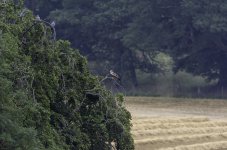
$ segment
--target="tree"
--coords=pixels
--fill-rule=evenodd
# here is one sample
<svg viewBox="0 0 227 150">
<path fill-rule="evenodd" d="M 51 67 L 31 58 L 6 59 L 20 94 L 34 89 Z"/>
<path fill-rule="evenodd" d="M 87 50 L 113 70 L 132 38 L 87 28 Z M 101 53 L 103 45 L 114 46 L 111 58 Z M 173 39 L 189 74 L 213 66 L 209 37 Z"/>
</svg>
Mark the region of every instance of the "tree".
<svg viewBox="0 0 227 150">
<path fill-rule="evenodd" d="M 118 149 L 134 149 L 133 140 L 130 133 L 131 124 L 130 123 L 130 113 L 123 107 L 123 97 L 119 95 L 115 97 L 109 92 L 103 88 L 98 78 L 90 74 L 87 67 L 86 59 L 79 54 L 78 50 L 71 48 L 69 42 L 60 40 L 56 41 L 54 37 L 55 35 L 55 29 L 50 23 L 33 16 L 31 12 L 23 8 L 23 2 L 15 3 L 12 0 L 5 3 L 0 3 L 0 27 L 1 31 L 0 46 L 0 97 L 0 132 L 0 149 L 84 149 L 110 149 L 112 141 L 116 144 Z"/>
<path fill-rule="evenodd" d="M 150 52 L 145 54 L 141 52 L 142 50 L 138 48 L 132 49 L 125 41 L 126 38 L 129 39 L 126 34 L 128 27 L 134 18 L 133 18 L 135 11 L 130 9 L 137 4 L 133 1 L 124 1 L 120 0 L 108 1 L 103 0 L 101 1 L 97 1 L 91 0 L 87 1 L 77 0 L 63 0 L 63 9 L 51 12 L 51 17 L 56 19 L 58 23 L 58 30 L 62 38 L 71 40 L 74 48 L 75 47 L 79 48 L 83 54 L 87 56 L 89 60 L 94 60 L 100 64 L 97 68 L 109 68 L 105 70 L 101 69 L 98 69 L 105 73 L 111 69 L 113 69 L 117 72 L 122 75 L 124 85 L 130 84 L 127 86 L 137 86 L 136 69 L 140 69 L 147 72 L 160 72 L 160 69 L 155 61 L 153 61 L 153 57 L 157 54 Z M 131 40 L 130 42 L 136 42 Z"/>
<path fill-rule="evenodd" d="M 79 48 L 83 54 L 87 56 L 90 61 L 95 60 L 98 67 L 99 72 L 106 72 L 110 70 L 103 71 L 103 68 L 113 69 L 122 74 L 124 82 L 129 81 L 137 85 L 135 69 L 139 69 L 146 72 L 162 72 L 164 67 L 160 67 L 157 61 L 155 61 L 155 57 L 161 52 L 169 53 L 174 59 L 176 64 L 175 71 L 180 70 L 185 70 L 194 74 L 206 77 L 210 80 L 215 79 L 219 79 L 219 85 L 224 86 L 226 85 L 226 47 L 225 41 L 226 23 L 226 3 L 220 0 L 216 1 L 206 1 L 202 0 L 196 1 L 175 0 L 171 1 L 163 0 L 156 0 L 152 1 L 144 0 L 139 1 L 132 0 L 128 1 L 120 0 L 107 1 L 103 0 L 98 2 L 93 0 L 85 1 L 78 0 L 74 1 L 70 0 L 62 0 L 62 9 L 51 12 L 51 17 L 55 18 L 58 22 L 58 35 L 63 38 L 72 41 L 74 47 Z"/>
<path fill-rule="evenodd" d="M 212 1 L 208 2 L 203 0 L 197 1 L 190 0 L 192 1 L 182 1 L 182 10 L 184 10 L 182 13 L 182 17 L 186 17 L 189 23 L 185 29 L 186 36 L 188 34 L 187 41 L 183 48 L 186 50 L 186 56 L 183 51 L 178 50 L 177 56 L 177 68 L 184 68 L 189 71 L 195 74 L 204 76 L 210 79 L 219 79 L 219 86 L 227 86 L 227 82 L 226 77 L 227 74 L 226 69 L 227 71 L 226 64 L 227 66 L 226 43 L 227 19 L 225 15 L 227 10 L 227 2 L 219 0 L 217 1 Z"/>
<path fill-rule="evenodd" d="M 175 67 L 175 71 L 181 70 L 185 70 L 194 74 L 197 75 L 203 76 L 210 80 L 214 79 L 218 79 L 220 86 L 227 86 L 226 75 L 226 59 L 226 26 L 227 28 L 226 19 L 226 2 L 220 0 L 216 1 L 194 0 L 180 0 L 168 1 L 164 0 L 158 1 L 151 1 L 143 0 L 134 5 L 135 15 L 131 24 L 130 23 L 124 38 L 124 43 L 133 49 L 138 49 L 150 52 L 159 50 L 164 52 L 168 52 L 174 58 L 176 66 Z"/>
</svg>

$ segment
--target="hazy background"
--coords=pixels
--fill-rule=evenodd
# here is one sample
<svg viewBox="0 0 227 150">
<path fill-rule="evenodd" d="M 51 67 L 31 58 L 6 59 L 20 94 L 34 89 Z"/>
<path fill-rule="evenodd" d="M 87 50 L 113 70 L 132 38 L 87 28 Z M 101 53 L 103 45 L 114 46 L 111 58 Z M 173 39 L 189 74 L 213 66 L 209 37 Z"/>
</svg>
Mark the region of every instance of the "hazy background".
<svg viewBox="0 0 227 150">
<path fill-rule="evenodd" d="M 219 0 L 149 0 L 66 0 L 26 0 L 26 7 L 33 10 L 34 14 L 39 16 L 43 19 L 56 22 L 57 38 L 66 39 L 71 42 L 73 47 L 79 49 L 80 53 L 87 57 L 91 72 L 104 77 L 112 69 L 121 76 L 122 79 L 120 84 L 124 87 L 111 87 L 123 92 L 125 91 L 129 95 L 175 96 L 186 97 L 210 97 L 223 98 L 227 96 L 227 1 Z"/>
</svg>

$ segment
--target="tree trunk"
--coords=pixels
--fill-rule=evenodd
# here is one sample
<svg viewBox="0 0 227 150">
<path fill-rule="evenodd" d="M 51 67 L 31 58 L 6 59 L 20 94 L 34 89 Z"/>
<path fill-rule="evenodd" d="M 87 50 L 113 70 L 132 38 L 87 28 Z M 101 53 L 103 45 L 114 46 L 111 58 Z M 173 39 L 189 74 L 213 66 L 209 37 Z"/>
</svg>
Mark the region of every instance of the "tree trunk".
<svg viewBox="0 0 227 150">
<path fill-rule="evenodd" d="M 136 73 L 135 69 L 133 56 L 131 50 L 127 50 L 125 53 L 125 55 L 123 55 L 124 59 L 123 64 L 124 62 L 123 67 L 124 65 L 123 70 L 124 72 L 125 70 L 125 73 L 128 77 L 129 82 L 131 82 L 133 86 L 133 88 L 138 86 L 138 82 L 137 80 Z"/>
<path fill-rule="evenodd" d="M 135 68 L 133 62 L 131 62 L 129 66 L 130 76 L 131 74 L 131 80 L 135 88 L 136 87 L 138 86 L 138 81 L 137 80 Z"/>
<path fill-rule="evenodd" d="M 218 84 L 220 87 L 227 87 L 227 67 L 226 70 L 224 70 L 220 71 L 220 74 Z"/>
<path fill-rule="evenodd" d="M 222 58 L 223 60 L 222 61 L 222 65 L 221 63 L 220 69 L 219 80 L 218 85 L 221 87 L 227 88 L 227 59 L 226 58 Z"/>
</svg>

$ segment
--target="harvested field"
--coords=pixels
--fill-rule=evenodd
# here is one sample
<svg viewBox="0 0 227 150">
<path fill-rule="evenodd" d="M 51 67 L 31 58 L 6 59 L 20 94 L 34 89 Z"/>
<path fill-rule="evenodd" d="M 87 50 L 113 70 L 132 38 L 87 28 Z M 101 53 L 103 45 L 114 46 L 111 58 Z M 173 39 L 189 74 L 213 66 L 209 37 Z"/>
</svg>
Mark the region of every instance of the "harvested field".
<svg viewBox="0 0 227 150">
<path fill-rule="evenodd" d="M 227 150 L 227 101 L 223 100 L 194 99 L 187 99 L 165 98 L 141 97 L 127 97 L 126 102 L 126 106 L 131 113 L 133 118 L 132 121 L 133 126 L 132 129 L 132 134 L 134 138 L 136 150 Z"/>
</svg>

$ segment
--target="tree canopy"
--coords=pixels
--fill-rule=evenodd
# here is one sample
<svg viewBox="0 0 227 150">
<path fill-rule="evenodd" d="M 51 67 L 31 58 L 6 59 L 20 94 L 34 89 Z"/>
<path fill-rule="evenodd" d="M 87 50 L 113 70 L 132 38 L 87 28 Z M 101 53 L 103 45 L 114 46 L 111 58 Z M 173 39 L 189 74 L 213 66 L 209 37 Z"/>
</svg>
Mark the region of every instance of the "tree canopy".
<svg viewBox="0 0 227 150">
<path fill-rule="evenodd" d="M 226 49 L 226 26 L 227 28 L 226 19 L 227 2 L 223 1 L 217 1 L 213 0 L 209 1 L 201 0 L 175 0 L 170 2 L 165 0 L 159 1 L 145 1 L 141 1 L 146 12 L 138 12 L 138 15 L 142 13 L 143 19 L 139 15 L 137 23 L 133 23 L 129 28 L 129 35 L 134 38 L 136 38 L 140 35 L 145 36 L 145 40 L 134 42 L 134 45 L 148 45 L 148 47 L 168 52 L 175 59 L 175 71 L 181 70 L 185 70 L 196 75 L 203 76 L 210 80 L 214 79 L 218 79 L 220 86 L 227 86 L 226 75 L 227 66 Z M 147 25 L 148 29 L 144 30 L 140 30 Z"/>
<path fill-rule="evenodd" d="M 50 17 L 55 19 L 58 23 L 58 27 L 59 35 L 64 38 L 72 41 L 74 47 L 78 47 L 82 52 L 83 54 L 87 56 L 89 60 L 95 60 L 99 64 L 96 68 L 105 68 L 105 70 L 99 69 L 102 72 L 112 69 L 116 70 L 120 74 L 122 75 L 122 82 L 127 85 L 127 82 L 134 83 L 130 85 L 136 86 L 137 84 L 136 72 L 134 71 L 137 69 L 141 69 L 148 72 L 156 72 L 160 71 L 155 62 L 151 61 L 155 54 L 151 55 L 149 52 L 146 56 L 138 49 L 132 49 L 122 40 L 125 38 L 128 25 L 132 20 L 133 13 L 130 7 L 135 2 L 131 1 L 122 1 L 118 0 L 112 1 L 93 1 L 95 0 L 85 1 L 79 0 L 73 1 L 67 0 L 63 0 L 62 3 L 63 8 L 55 11 L 52 11 Z"/>
<path fill-rule="evenodd" d="M 175 71 L 181 70 L 185 70 L 196 75 L 203 76 L 210 80 L 214 79 L 218 79 L 220 85 L 227 86 L 226 75 L 227 66 L 226 49 L 226 14 L 227 6 L 225 1 L 219 1 L 211 0 L 213 1 L 197 0 L 177 0 L 171 1 L 163 0 L 151 1 L 144 0 L 134 3 L 130 9 L 134 11 L 131 24 L 129 23 L 123 38 L 123 42 L 131 49 L 141 50 L 150 53 L 160 51 L 168 53 L 175 59 Z"/>
<path fill-rule="evenodd" d="M 87 62 L 85 58 L 79 54 L 78 50 L 71 48 L 69 42 L 61 40 L 55 40 L 55 28 L 48 22 L 33 16 L 31 11 L 24 8 L 23 0 L 16 3 L 14 0 L 0 3 L 0 149 L 21 149 L 25 150 L 40 149 L 85 149 L 110 149 L 113 142 L 117 149 L 134 149 L 133 142 L 130 132 L 131 125 L 130 123 L 131 115 L 125 108 L 123 104 L 124 100 L 122 94 L 114 97 L 111 93 L 104 89 L 98 78 L 90 74 L 87 67 Z"/>
<path fill-rule="evenodd" d="M 136 75 L 135 70 L 139 69 L 146 72 L 163 72 L 162 68 L 155 59 L 155 58 L 160 51 L 172 56 L 175 62 L 174 71 L 182 70 L 205 77 L 209 80 L 217 79 L 220 86 L 227 86 L 227 80 L 225 77 L 227 73 L 226 63 L 226 15 L 227 5 L 225 1 L 221 0 L 174 0 L 170 1 L 166 0 L 143 0 L 139 1 L 131 0 L 103 0 L 99 1 L 91 0 L 62 0 L 58 2 L 58 7 L 52 6 L 49 17 L 56 19 L 58 23 L 57 27 L 59 32 L 59 36 L 65 39 L 69 39 L 73 43 L 73 47 L 78 47 L 84 55 L 87 55 L 89 60 L 94 60 L 100 64 L 104 64 L 109 68 L 116 69 L 128 81 L 136 83 Z M 106 67 L 100 66 L 97 69 Z"/>
</svg>

